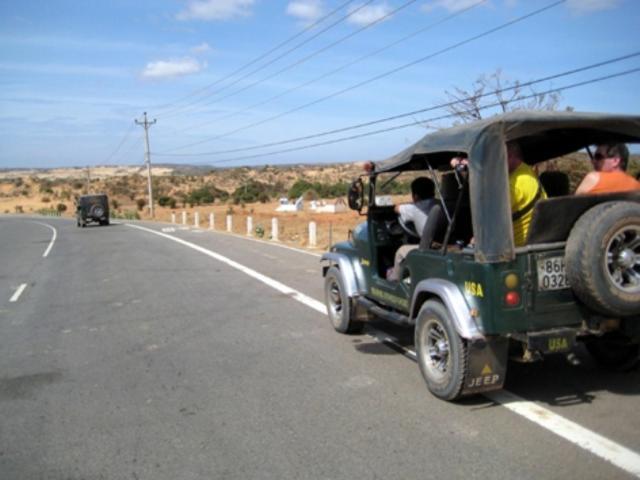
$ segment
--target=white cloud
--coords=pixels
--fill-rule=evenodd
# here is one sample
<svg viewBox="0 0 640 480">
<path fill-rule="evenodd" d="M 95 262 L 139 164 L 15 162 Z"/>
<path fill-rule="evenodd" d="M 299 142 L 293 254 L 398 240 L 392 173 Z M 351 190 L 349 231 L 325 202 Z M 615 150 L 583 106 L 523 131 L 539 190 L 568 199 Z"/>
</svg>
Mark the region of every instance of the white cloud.
<svg viewBox="0 0 640 480">
<path fill-rule="evenodd" d="M 391 7 L 385 3 L 375 5 L 371 5 L 361 8 L 348 18 L 348 22 L 357 25 L 366 25 L 378 20 L 389 13 L 391 11 Z M 356 5 L 351 9 L 352 13 L 362 5 Z"/>
<path fill-rule="evenodd" d="M 185 10 L 177 14 L 176 18 L 179 20 L 225 20 L 239 16 L 248 16 L 251 12 L 251 8 L 256 0 L 189 0 Z"/>
<path fill-rule="evenodd" d="M 161 60 L 148 63 L 142 73 L 142 76 L 148 78 L 164 78 L 188 75 L 200 72 L 206 66 L 206 62 L 202 64 L 195 59 L 186 57 L 182 59 L 174 60 Z"/>
<path fill-rule="evenodd" d="M 316 20 L 322 16 L 324 12 L 323 6 L 321 0 L 298 0 L 292 1 L 287 5 L 286 13 L 291 16 L 296 17 L 304 22 L 308 22 L 310 23 Z"/>
<path fill-rule="evenodd" d="M 210 52 L 212 50 L 210 46 L 205 42 L 201 43 L 201 44 L 191 48 L 191 52 L 194 54 L 202 54 Z"/>
<path fill-rule="evenodd" d="M 456 12 L 470 7 L 475 4 L 478 4 L 480 0 L 435 0 L 430 3 L 423 6 L 422 9 L 425 11 L 429 11 L 435 8 L 442 8 L 450 12 Z M 485 2 L 488 4 L 489 2 Z"/>
<path fill-rule="evenodd" d="M 620 4 L 620 0 L 568 0 L 567 5 L 569 9 L 575 13 L 581 14 L 585 14 L 603 10 L 615 8 Z"/>
</svg>

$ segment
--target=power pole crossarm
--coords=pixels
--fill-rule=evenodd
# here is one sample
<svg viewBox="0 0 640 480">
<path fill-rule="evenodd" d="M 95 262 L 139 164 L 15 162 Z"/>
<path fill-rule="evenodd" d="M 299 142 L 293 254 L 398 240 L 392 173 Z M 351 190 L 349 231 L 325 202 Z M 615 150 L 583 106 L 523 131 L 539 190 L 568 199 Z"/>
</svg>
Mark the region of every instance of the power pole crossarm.
<svg viewBox="0 0 640 480">
<path fill-rule="evenodd" d="M 153 194 L 152 190 L 151 167 L 151 161 L 150 152 L 148 131 L 150 126 L 156 123 L 156 119 L 150 122 L 148 121 L 146 112 L 144 112 L 144 118 L 142 122 L 136 119 L 134 120 L 136 124 L 143 126 L 145 131 L 145 162 L 147 166 L 148 186 L 148 194 L 149 210 L 151 218 L 154 218 Z"/>
</svg>

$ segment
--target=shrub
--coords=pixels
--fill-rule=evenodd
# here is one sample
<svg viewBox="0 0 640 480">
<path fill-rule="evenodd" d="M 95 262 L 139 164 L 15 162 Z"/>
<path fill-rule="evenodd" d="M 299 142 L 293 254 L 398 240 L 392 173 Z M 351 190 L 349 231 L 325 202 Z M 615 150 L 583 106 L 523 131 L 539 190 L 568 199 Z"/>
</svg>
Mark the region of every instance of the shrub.
<svg viewBox="0 0 640 480">
<path fill-rule="evenodd" d="M 58 203 L 60 204 L 57 204 L 56 209 L 59 213 L 61 213 L 67 210 L 67 208 L 66 204 L 62 203 Z"/>
<path fill-rule="evenodd" d="M 42 197 L 41 200 L 43 203 L 48 203 L 50 202 L 50 198 L 48 197 Z"/>
<path fill-rule="evenodd" d="M 120 207 L 119 203 L 116 199 L 112 199 L 111 202 L 112 207 L 115 211 L 116 210 Z"/>
<path fill-rule="evenodd" d="M 147 203 L 145 199 L 139 198 L 136 201 L 136 205 L 138 209 L 138 211 L 140 211 L 145 207 L 146 203 Z"/>
</svg>

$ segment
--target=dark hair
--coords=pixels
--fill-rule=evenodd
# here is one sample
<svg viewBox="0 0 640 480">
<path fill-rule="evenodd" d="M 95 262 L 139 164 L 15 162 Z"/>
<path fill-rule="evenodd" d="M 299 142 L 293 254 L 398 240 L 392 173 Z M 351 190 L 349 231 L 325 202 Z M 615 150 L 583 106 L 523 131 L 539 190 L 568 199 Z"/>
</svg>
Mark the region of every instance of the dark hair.
<svg viewBox="0 0 640 480">
<path fill-rule="evenodd" d="M 602 146 L 606 148 L 607 155 L 620 158 L 621 162 L 620 165 L 622 170 L 626 172 L 629 155 L 629 151 L 627 147 L 624 143 L 620 143 L 616 144 L 603 144 Z"/>
<path fill-rule="evenodd" d="M 434 197 L 435 188 L 434 183 L 431 179 L 424 177 L 417 177 L 411 184 L 411 189 L 413 197 L 419 200 L 423 200 L 428 199 Z"/>
</svg>

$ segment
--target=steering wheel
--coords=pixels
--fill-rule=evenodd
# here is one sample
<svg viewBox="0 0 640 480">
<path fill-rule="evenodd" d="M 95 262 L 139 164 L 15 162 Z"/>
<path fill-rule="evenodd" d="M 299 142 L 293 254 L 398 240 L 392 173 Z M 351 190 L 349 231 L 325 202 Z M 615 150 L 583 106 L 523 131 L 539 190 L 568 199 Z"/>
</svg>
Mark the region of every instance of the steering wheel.
<svg viewBox="0 0 640 480">
<path fill-rule="evenodd" d="M 420 239 L 420 235 L 416 232 L 415 225 L 411 222 L 405 222 L 400 215 L 399 217 L 398 215 L 398 220 L 397 218 L 398 223 L 402 229 L 408 236 L 413 238 Z"/>
</svg>

